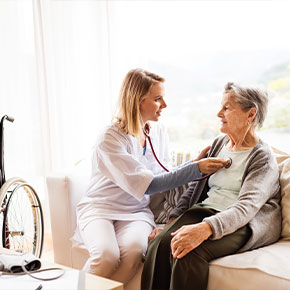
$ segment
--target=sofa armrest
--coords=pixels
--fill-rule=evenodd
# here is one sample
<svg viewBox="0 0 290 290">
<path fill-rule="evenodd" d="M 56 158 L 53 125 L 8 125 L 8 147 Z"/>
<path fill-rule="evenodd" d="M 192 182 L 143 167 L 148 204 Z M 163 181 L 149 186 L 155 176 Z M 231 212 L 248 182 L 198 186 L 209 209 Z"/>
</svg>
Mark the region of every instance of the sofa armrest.
<svg viewBox="0 0 290 290">
<path fill-rule="evenodd" d="M 70 242 L 71 234 L 71 215 L 70 211 L 69 188 L 68 178 L 65 176 L 48 176 L 46 180 L 48 192 L 51 221 L 52 236 L 55 261 L 57 263 L 68 266 L 72 267 L 71 248 L 71 240 Z"/>
</svg>

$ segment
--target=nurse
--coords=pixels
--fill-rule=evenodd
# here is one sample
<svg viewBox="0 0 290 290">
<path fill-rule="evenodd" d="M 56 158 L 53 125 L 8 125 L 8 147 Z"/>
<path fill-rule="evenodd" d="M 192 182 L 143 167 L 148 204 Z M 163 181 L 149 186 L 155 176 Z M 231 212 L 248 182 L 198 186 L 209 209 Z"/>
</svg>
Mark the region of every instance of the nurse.
<svg viewBox="0 0 290 290">
<path fill-rule="evenodd" d="M 158 164 L 144 134 L 144 126 L 150 127 L 150 135 L 155 153 L 158 158 L 166 167 L 170 167 L 170 160 L 167 144 L 167 136 L 162 125 L 157 122 L 163 111 L 167 106 L 164 99 L 164 78 L 141 69 L 133 69 L 126 75 L 121 88 L 118 106 L 118 111 L 112 123 L 99 135 L 92 158 L 92 175 L 86 193 L 77 206 L 77 217 L 78 223 L 74 240 L 84 243 L 89 252 L 90 256 L 83 269 L 90 273 L 116 280 L 126 284 L 135 274 L 141 262 L 142 255 L 147 250 L 148 237 L 155 225 L 153 215 L 149 208 L 150 195 L 159 192 L 187 183 L 201 176 L 201 173 L 212 173 L 225 166 L 227 161 L 215 158 L 199 159 L 206 155 L 209 148 L 203 150 L 197 161 L 190 161 L 177 168 L 167 172 Z"/>
</svg>

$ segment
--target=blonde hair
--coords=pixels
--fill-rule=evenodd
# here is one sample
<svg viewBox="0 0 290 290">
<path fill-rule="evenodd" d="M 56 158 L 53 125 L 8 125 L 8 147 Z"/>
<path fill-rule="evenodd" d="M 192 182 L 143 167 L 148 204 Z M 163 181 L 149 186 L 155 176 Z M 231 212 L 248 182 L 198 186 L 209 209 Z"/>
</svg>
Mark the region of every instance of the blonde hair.
<svg viewBox="0 0 290 290">
<path fill-rule="evenodd" d="M 155 84 L 159 82 L 164 82 L 165 79 L 157 75 L 142 69 L 138 68 L 129 71 L 125 77 L 121 86 L 119 98 L 117 106 L 117 113 L 115 117 L 115 124 L 123 131 L 128 134 L 131 134 L 135 136 L 139 136 L 141 134 L 142 130 L 140 109 L 140 105 L 144 98 L 148 93 L 151 87 Z"/>
</svg>

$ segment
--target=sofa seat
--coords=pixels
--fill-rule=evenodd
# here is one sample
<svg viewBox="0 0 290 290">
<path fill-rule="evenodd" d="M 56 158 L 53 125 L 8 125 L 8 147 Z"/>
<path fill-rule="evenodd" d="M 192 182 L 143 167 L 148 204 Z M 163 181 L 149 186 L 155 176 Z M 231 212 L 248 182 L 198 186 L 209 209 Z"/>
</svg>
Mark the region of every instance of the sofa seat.
<svg viewBox="0 0 290 290">
<path fill-rule="evenodd" d="M 212 261 L 210 265 L 209 282 L 208 289 L 213 290 L 229 289 L 240 290 L 244 289 L 251 290 L 258 290 L 256 289 L 267 290 L 290 289 L 290 241 L 281 240 L 276 243 L 271 245 L 254 250 L 242 253 L 226 256 Z"/>
</svg>

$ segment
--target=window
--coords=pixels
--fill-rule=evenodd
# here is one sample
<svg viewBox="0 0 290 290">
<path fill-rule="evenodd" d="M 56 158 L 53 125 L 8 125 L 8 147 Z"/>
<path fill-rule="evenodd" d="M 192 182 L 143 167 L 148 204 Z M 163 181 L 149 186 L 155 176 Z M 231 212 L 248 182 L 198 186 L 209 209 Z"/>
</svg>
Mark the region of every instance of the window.
<svg viewBox="0 0 290 290">
<path fill-rule="evenodd" d="M 290 40 L 288 36 L 288 28 L 290 24 L 290 20 L 287 14 L 290 6 L 287 2 L 257 1 L 165 1 L 145 2 L 118 1 L 111 2 L 110 19 L 111 30 L 116 32 L 111 34 L 113 48 L 119 48 L 111 51 L 113 58 L 112 62 L 118 72 L 119 83 L 126 71 L 132 67 L 141 66 L 166 77 L 166 99 L 169 107 L 164 111 L 162 120 L 167 124 L 173 150 L 183 150 L 194 152 L 211 143 L 213 139 L 219 132 L 219 121 L 216 115 L 220 104 L 223 88 L 228 81 L 232 81 L 243 84 L 258 84 L 267 88 L 270 93 L 270 101 L 268 117 L 259 135 L 271 144 L 289 153 L 290 147 L 288 142 L 290 130 Z"/>
</svg>

